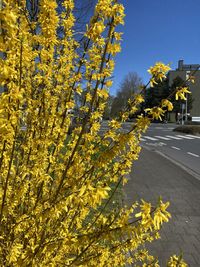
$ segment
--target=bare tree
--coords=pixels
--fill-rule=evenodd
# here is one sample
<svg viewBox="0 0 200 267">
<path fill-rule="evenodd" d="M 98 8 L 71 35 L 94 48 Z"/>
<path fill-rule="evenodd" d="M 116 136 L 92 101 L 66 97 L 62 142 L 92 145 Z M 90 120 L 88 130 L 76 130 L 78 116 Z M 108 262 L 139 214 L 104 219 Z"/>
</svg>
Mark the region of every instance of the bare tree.
<svg viewBox="0 0 200 267">
<path fill-rule="evenodd" d="M 135 72 L 129 72 L 124 78 L 121 83 L 117 92 L 117 94 L 112 104 L 111 113 L 112 116 L 116 116 L 118 115 L 120 111 L 124 110 L 127 105 L 128 99 L 130 99 L 134 94 L 139 92 L 140 88 L 143 83 L 141 77 Z"/>
<path fill-rule="evenodd" d="M 86 25 L 89 24 L 91 18 L 94 13 L 95 6 L 97 2 L 97 0 L 74 0 L 74 5 L 73 14 L 75 18 L 75 23 L 73 28 L 74 32 L 74 37 L 78 44 L 76 50 L 77 54 L 79 54 L 80 58 L 81 58 L 84 53 L 85 49 L 86 46 L 90 46 L 90 44 L 88 44 L 88 40 L 85 34 L 86 29 Z M 26 8 L 25 12 L 30 22 L 34 22 L 37 26 L 33 29 L 32 28 L 33 34 L 38 34 L 40 31 L 40 25 L 38 20 L 38 16 L 40 12 L 40 8 L 41 0 L 26 0 Z M 57 4 L 57 8 L 56 8 L 58 15 L 62 14 L 65 10 L 65 8 L 63 5 L 64 0 L 56 0 Z M 57 29 L 57 35 L 62 39 L 63 39 L 67 36 L 64 35 L 63 25 L 59 25 Z M 84 94 L 80 96 L 80 95 L 76 94 L 74 98 L 77 98 L 76 103 L 81 102 L 84 98 Z M 35 49 L 39 49 L 39 45 L 38 47 L 35 47 Z M 82 69 L 81 67 L 81 71 L 82 73 Z M 55 52 L 56 53 L 56 49 Z M 56 58 L 56 54 L 55 55 Z"/>
<path fill-rule="evenodd" d="M 85 31 L 86 24 L 88 24 L 89 20 L 92 16 L 94 9 L 97 0 L 86 0 L 82 1 L 78 0 L 75 0 L 74 3 L 74 12 L 73 12 L 76 19 L 75 24 L 74 30 L 78 33 L 79 32 L 80 34 Z M 28 12 L 30 21 L 37 21 L 40 8 L 40 0 L 26 0 L 26 8 Z M 63 7 L 62 6 L 63 0 L 57 0 L 57 13 L 62 12 Z M 1 0 L 0 1 L 0 6 L 1 4 Z"/>
<path fill-rule="evenodd" d="M 109 93 L 109 97 L 108 97 L 106 105 L 103 116 L 103 119 L 107 119 L 106 120 L 110 119 L 111 115 L 111 111 L 114 99 L 114 96 L 110 94 Z"/>
<path fill-rule="evenodd" d="M 80 32 L 84 32 L 86 25 L 87 24 L 88 24 L 90 18 L 92 17 L 95 5 L 97 1 L 95 0 L 86 0 L 82 1 L 78 0 L 73 1 L 75 2 L 74 14 L 76 18 L 76 30 Z"/>
</svg>

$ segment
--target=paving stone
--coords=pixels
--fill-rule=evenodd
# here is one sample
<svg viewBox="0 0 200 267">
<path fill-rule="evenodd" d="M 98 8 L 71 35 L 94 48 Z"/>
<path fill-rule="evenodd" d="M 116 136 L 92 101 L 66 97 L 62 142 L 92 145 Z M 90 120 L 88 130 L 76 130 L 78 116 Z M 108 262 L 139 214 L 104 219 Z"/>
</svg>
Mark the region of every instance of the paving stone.
<svg viewBox="0 0 200 267">
<path fill-rule="evenodd" d="M 184 257 L 185 261 L 188 261 L 186 262 L 190 265 L 189 266 L 193 267 L 194 266 L 198 266 L 199 267 L 198 262 L 197 262 L 192 254 L 193 253 L 184 253 Z"/>
<path fill-rule="evenodd" d="M 200 266 L 200 258 L 200 253 L 198 254 L 194 254 L 192 253 L 193 258 L 194 258 L 197 263 L 198 264 L 199 264 L 198 266 Z"/>
<path fill-rule="evenodd" d="M 169 213 L 171 211 L 172 217 L 169 222 L 164 224 L 161 230 L 161 240 L 158 240 L 148 245 L 149 250 L 154 256 L 158 256 L 160 262 L 160 266 L 166 266 L 166 263 L 170 256 L 176 253 L 179 254 L 183 251 L 183 256 L 190 267 L 200 267 L 200 182 L 182 170 L 173 177 L 162 170 L 162 160 L 158 157 L 155 156 L 151 161 L 152 156 L 150 151 L 145 151 L 140 159 L 137 163 L 133 172 L 130 176 L 130 180 L 126 191 L 130 202 L 130 195 L 138 197 L 131 200 L 139 200 L 141 197 L 154 203 L 155 203 L 160 195 L 163 197 L 163 201 L 170 201 Z M 155 176 L 155 171 L 152 170 L 155 165 L 160 166 L 160 171 Z M 168 166 L 169 170 L 174 168 L 173 163 L 165 162 Z M 144 169 L 141 173 L 141 170 L 145 168 L 146 175 L 144 175 Z"/>
</svg>

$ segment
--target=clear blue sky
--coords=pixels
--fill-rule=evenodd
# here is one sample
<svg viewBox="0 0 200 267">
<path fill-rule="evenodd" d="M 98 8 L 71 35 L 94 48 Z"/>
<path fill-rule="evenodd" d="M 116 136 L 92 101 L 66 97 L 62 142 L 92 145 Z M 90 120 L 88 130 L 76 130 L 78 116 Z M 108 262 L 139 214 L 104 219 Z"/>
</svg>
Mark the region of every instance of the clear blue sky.
<svg viewBox="0 0 200 267">
<path fill-rule="evenodd" d="M 111 89 L 111 94 L 115 94 L 118 88 L 120 83 L 128 72 L 135 71 L 142 78 L 145 83 L 150 79 L 146 70 L 157 61 L 161 61 L 165 63 L 171 63 L 172 70 L 176 68 L 179 59 L 183 59 L 185 64 L 200 64 L 200 0 L 122 0 L 121 2 L 124 4 L 126 13 L 125 24 L 122 28 L 123 33 L 122 52 L 116 56 L 116 65 L 114 73 L 114 83 Z"/>
</svg>

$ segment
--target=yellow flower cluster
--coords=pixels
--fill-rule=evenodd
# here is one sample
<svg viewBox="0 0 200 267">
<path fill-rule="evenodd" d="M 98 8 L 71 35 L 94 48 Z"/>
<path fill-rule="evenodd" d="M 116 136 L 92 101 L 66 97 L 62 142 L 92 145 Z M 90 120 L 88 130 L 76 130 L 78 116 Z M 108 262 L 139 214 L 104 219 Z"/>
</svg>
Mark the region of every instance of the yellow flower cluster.
<svg viewBox="0 0 200 267">
<path fill-rule="evenodd" d="M 190 93 L 188 94 L 192 93 L 190 92 L 188 87 L 179 87 L 178 89 L 177 87 L 175 98 L 177 99 L 175 100 L 181 99 L 182 100 L 186 100 L 186 94 Z"/>
<path fill-rule="evenodd" d="M 167 264 L 167 267 L 178 267 L 176 266 L 181 267 L 188 267 L 188 264 L 186 263 L 185 262 L 182 258 L 182 256 L 178 256 L 174 255 L 171 257 L 170 258 L 170 259 Z"/>
<path fill-rule="evenodd" d="M 148 108 L 144 110 L 149 114 L 149 116 L 153 119 L 158 119 L 162 120 L 162 116 L 164 115 L 164 110 L 162 108 L 158 107 L 154 107 L 152 108 Z"/>
<path fill-rule="evenodd" d="M 171 218 L 171 216 L 166 210 L 169 205 L 169 202 L 163 203 L 161 199 L 159 202 L 160 202 L 158 207 L 154 209 L 152 208 L 151 203 L 148 203 L 143 200 L 141 206 L 140 204 L 141 210 L 142 211 L 136 214 L 135 215 L 136 218 L 140 217 L 142 218 L 141 222 L 144 227 L 146 227 L 146 231 L 149 229 L 161 230 L 160 229 L 163 222 L 168 222 L 169 218 Z"/>
<path fill-rule="evenodd" d="M 164 108 L 166 107 L 168 111 L 172 111 L 173 109 L 173 104 L 167 99 L 163 99 L 161 102 L 161 107 Z"/>
<path fill-rule="evenodd" d="M 146 130 L 150 122 L 148 117 L 140 116 L 127 134 L 120 130 L 123 122 L 145 99 L 139 94 L 130 104 L 130 110 L 125 110 L 119 120 L 112 120 L 109 124 L 109 130 L 100 136 L 101 120 L 108 97 L 108 87 L 112 85 L 111 79 L 114 67 L 114 55 L 120 51 L 121 33 L 116 33 L 116 25 L 123 24 L 124 7 L 115 0 L 98 0 L 95 11 L 84 36 L 83 49 L 75 39 L 75 19 L 73 15 L 74 0 L 41 0 L 36 17 L 32 19 L 25 1 L 3 0 L 0 13 L 1 29 L 0 49 L 2 53 L 0 59 L 0 86 L 5 90 L 0 96 L 0 244 L 0 266 L 24 267 L 29 266 L 39 267 L 48 266 L 86 266 L 113 267 L 123 266 L 129 263 L 148 262 L 148 266 L 158 266 L 157 262 L 144 248 L 144 243 L 158 238 L 157 231 L 170 216 L 166 210 L 169 203 L 159 202 L 155 210 L 150 204 L 143 201 L 136 221 L 132 221 L 139 205 L 135 203 L 131 208 L 123 207 L 121 203 L 117 206 L 113 204 L 114 195 L 126 181 L 126 175 L 130 172 L 133 161 L 138 159 L 140 148 L 139 141 L 142 132 Z M 156 68 L 150 69 L 155 79 L 162 79 L 166 67 L 160 63 Z M 159 118 L 164 112 L 158 108 L 150 111 L 152 117 Z M 170 105 L 166 100 L 162 105 L 170 109 Z M 127 256 L 131 250 L 135 256 Z"/>
<path fill-rule="evenodd" d="M 169 65 L 166 65 L 161 62 L 157 62 L 153 67 L 150 67 L 148 71 L 152 77 L 150 80 L 150 83 L 152 87 L 155 83 L 156 84 L 160 81 L 162 81 L 165 77 L 166 79 L 166 74 L 170 69 Z"/>
<path fill-rule="evenodd" d="M 98 21 L 92 25 L 88 30 L 87 33 L 87 37 L 88 37 L 95 41 L 98 37 L 99 38 L 105 29 L 105 26 L 103 21 Z"/>
</svg>

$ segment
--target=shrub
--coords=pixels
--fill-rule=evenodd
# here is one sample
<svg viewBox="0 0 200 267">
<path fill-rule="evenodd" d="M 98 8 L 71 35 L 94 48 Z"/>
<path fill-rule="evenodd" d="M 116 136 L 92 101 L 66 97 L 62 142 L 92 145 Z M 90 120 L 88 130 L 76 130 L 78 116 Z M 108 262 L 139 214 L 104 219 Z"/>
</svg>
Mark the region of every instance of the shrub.
<svg viewBox="0 0 200 267">
<path fill-rule="evenodd" d="M 193 134 L 200 134 L 200 125 L 182 125 L 184 126 L 179 126 L 174 129 L 173 131 L 184 132 L 182 133 Z"/>
<path fill-rule="evenodd" d="M 103 135 L 99 135 L 100 123 L 108 96 L 108 88 L 112 85 L 111 78 L 114 66 L 114 57 L 120 50 L 120 33 L 115 31 L 116 26 L 123 23 L 124 7 L 115 0 L 99 0 L 84 36 L 83 51 L 75 39 L 73 10 L 74 4 L 72 0 L 57 1 L 53 0 L 41 0 L 36 19 L 32 18 L 25 1 L 2 0 L 1 11 L 1 39 L 0 82 L 5 91 L 0 96 L 0 252 L 0 266 L 9 266 L 122 266 L 128 263 L 138 264 L 142 262 L 150 266 L 158 266 L 157 262 L 144 248 L 145 244 L 159 237 L 159 231 L 163 222 L 167 222 L 170 216 L 167 210 L 169 203 L 164 203 L 159 199 L 158 204 L 153 206 L 143 200 L 139 203 L 134 203 L 131 208 L 118 206 L 110 208 L 115 191 L 126 182 L 126 176 L 130 171 L 133 160 L 137 160 L 140 149 L 139 143 L 142 132 L 146 130 L 151 120 L 147 117 L 139 116 L 128 133 L 120 131 L 122 122 L 126 121 L 130 114 L 137 112 L 139 106 L 144 100 L 141 93 L 129 101 L 128 109 L 123 111 L 120 118 L 109 122 L 109 129 Z M 169 67 L 159 62 L 148 71 L 153 75 L 149 83 L 153 84 L 164 78 Z M 165 98 L 160 106 L 147 110 L 152 119 L 157 119 L 173 107 L 170 101 Z M 185 87 L 176 92 L 182 99 L 188 91 Z M 77 123 L 73 124 L 75 113 L 76 109 Z M 130 258 L 129 250 L 134 252 Z"/>
</svg>

